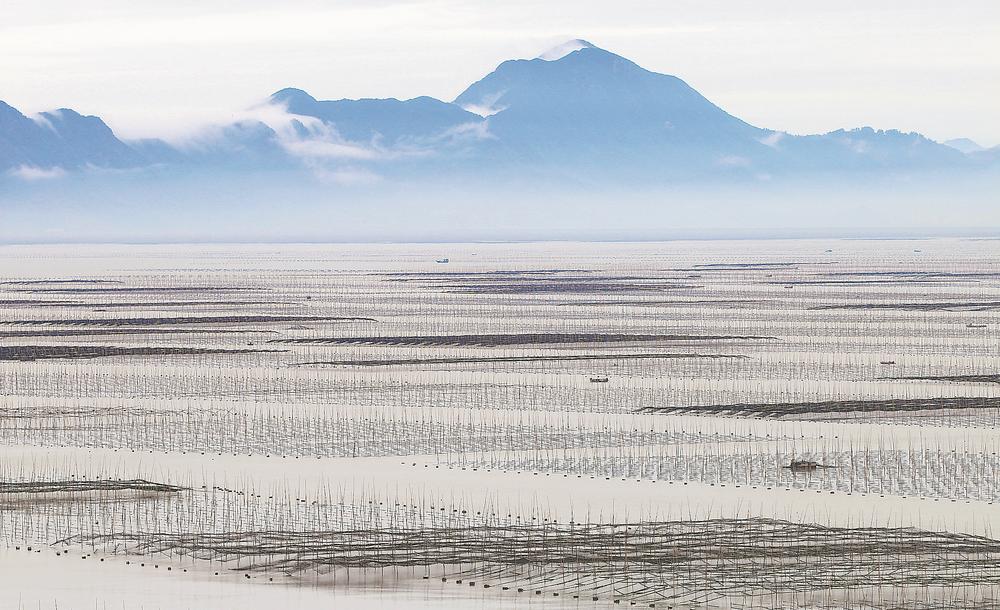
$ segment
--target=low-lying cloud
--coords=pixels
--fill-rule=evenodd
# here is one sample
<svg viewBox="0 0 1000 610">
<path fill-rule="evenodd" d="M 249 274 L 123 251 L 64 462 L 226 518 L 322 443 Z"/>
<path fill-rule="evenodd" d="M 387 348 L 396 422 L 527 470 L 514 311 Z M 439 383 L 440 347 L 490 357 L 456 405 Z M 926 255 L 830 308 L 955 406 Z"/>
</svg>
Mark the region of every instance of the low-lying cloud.
<svg viewBox="0 0 1000 610">
<path fill-rule="evenodd" d="M 26 181 L 37 181 L 58 179 L 66 175 L 66 170 L 58 167 L 45 168 L 27 165 L 23 165 L 8 171 L 9 176 Z"/>
</svg>

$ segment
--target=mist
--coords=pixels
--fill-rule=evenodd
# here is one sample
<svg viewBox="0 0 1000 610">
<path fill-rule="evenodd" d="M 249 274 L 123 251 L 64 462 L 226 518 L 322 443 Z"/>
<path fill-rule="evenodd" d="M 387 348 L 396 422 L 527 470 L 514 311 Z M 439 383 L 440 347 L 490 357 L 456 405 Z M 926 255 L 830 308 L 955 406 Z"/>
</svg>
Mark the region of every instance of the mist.
<svg viewBox="0 0 1000 610">
<path fill-rule="evenodd" d="M 542 181 L 466 180 L 448 181 L 427 177 L 337 179 L 309 170 L 203 172 L 162 169 L 118 172 L 92 170 L 31 181 L 8 179 L 0 181 L 0 241 L 8 243 L 59 242 L 185 242 L 189 241 L 278 242 L 548 240 L 648 240 L 721 237 L 870 236 L 1000 235 L 1000 208 L 994 204 L 1000 181 L 995 173 L 966 171 L 890 176 L 828 175 L 754 181 L 730 181 L 711 186 L 688 183 L 643 186 L 548 183 Z M 338 169 L 344 177 L 353 170 L 346 164 Z"/>
</svg>

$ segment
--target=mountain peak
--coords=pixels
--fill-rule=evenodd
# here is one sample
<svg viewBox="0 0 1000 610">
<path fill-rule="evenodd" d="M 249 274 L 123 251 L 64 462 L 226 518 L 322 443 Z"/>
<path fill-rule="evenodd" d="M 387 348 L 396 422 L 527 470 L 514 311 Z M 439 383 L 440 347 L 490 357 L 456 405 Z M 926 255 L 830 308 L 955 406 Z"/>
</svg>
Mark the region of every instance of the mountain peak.
<svg viewBox="0 0 1000 610">
<path fill-rule="evenodd" d="M 957 138 L 949 140 L 943 142 L 943 144 L 967 154 L 984 151 L 985 148 L 969 138 Z"/>
<path fill-rule="evenodd" d="M 556 61 L 572 53 L 582 49 L 588 48 L 599 49 L 594 44 L 582 39 L 572 39 L 551 48 L 537 57 L 546 61 Z"/>
<path fill-rule="evenodd" d="M 306 114 L 308 108 L 312 108 L 317 102 L 316 98 L 310 95 L 301 89 L 297 89 L 293 87 L 287 87 L 272 94 L 270 100 L 272 104 L 280 104 L 284 106 L 293 114 Z"/>
</svg>

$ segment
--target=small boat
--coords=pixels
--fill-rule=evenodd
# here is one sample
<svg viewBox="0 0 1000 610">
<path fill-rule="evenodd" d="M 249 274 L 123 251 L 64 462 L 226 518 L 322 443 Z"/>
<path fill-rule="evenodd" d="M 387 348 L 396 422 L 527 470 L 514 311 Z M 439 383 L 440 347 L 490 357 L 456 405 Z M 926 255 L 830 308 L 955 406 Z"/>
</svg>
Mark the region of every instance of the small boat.
<svg viewBox="0 0 1000 610">
<path fill-rule="evenodd" d="M 809 472 L 817 470 L 817 469 L 834 468 L 834 466 L 820 464 L 814 461 L 804 460 L 794 460 L 787 466 L 783 466 L 784 469 L 789 469 L 795 472 Z"/>
<path fill-rule="evenodd" d="M 444 264 L 449 263 L 449 258 L 442 258 L 440 259 L 436 259 L 435 262 L 438 263 Z"/>
<path fill-rule="evenodd" d="M 800 460 L 796 460 L 791 462 L 789 466 L 784 466 L 783 468 L 795 471 L 814 471 L 819 467 L 818 463 L 813 461 Z"/>
<path fill-rule="evenodd" d="M 894 365 L 897 363 L 893 360 L 884 360 L 879 362 L 882 365 Z"/>
<path fill-rule="evenodd" d="M 602 376 L 600 377 L 590 377 L 589 380 L 592 383 L 607 383 L 610 379 L 606 376 Z"/>
<path fill-rule="evenodd" d="M 965 326 L 968 328 L 976 328 L 978 329 L 985 328 L 988 326 L 985 324 L 978 324 L 970 323 Z"/>
</svg>

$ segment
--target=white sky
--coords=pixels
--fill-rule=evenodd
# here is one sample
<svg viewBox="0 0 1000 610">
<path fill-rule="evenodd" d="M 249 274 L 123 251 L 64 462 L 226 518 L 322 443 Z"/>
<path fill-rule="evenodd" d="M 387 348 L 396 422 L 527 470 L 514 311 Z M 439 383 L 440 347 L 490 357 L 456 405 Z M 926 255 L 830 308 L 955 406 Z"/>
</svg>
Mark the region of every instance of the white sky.
<svg viewBox="0 0 1000 610">
<path fill-rule="evenodd" d="M 177 135 L 205 122 L 224 120 L 282 87 L 297 86 L 320 98 L 433 96 L 449 100 L 505 59 L 534 56 L 567 38 L 583 38 L 656 71 L 677 75 L 731 113 L 760 126 L 805 134 L 861 125 L 919 131 L 935 139 L 970 137 L 987 146 L 1000 143 L 1000 0 L 843 0 L 823 3 L 806 0 L 633 0 L 465 1 L 455 0 L 245 0 L 238 2 L 219 0 L 3 0 L 0 21 L 0 98 L 28 113 L 64 106 L 101 116 L 124 137 Z"/>
</svg>

